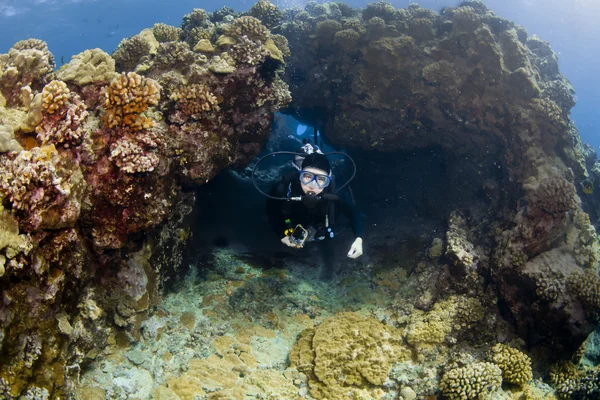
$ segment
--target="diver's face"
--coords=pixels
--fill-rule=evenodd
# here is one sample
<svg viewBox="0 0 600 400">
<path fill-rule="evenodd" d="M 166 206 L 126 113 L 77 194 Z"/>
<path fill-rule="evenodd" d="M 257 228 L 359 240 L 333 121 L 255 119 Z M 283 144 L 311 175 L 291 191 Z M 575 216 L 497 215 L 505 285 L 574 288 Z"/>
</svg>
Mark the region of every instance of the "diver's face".
<svg viewBox="0 0 600 400">
<path fill-rule="evenodd" d="M 300 181 L 301 187 L 305 194 L 317 195 L 322 192 L 324 188 L 319 188 L 314 179 L 309 184 L 305 184 Z M 323 170 L 316 168 L 310 167 L 302 169 L 305 171 L 310 172 L 316 175 L 328 175 L 328 173 Z"/>
</svg>

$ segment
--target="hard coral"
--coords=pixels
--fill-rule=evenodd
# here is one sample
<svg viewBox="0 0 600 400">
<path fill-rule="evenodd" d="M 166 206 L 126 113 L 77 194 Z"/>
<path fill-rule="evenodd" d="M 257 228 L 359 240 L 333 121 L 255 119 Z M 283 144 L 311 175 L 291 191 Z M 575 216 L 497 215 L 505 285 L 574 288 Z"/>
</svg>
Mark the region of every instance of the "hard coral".
<svg viewBox="0 0 600 400">
<path fill-rule="evenodd" d="M 79 145 L 83 140 L 85 134 L 84 121 L 88 115 L 85 104 L 76 93 L 70 93 L 64 82 L 58 81 L 53 81 L 45 87 L 42 93 L 42 103 L 43 109 L 42 116 L 42 120 L 35 128 L 38 140 L 45 144 L 61 145 L 67 148 Z"/>
<path fill-rule="evenodd" d="M 52 114 L 57 110 L 62 107 L 68 102 L 70 95 L 70 91 L 65 83 L 61 81 L 57 80 L 53 80 L 45 86 L 42 92 L 42 104 L 43 108 L 47 113 Z"/>
<path fill-rule="evenodd" d="M 69 198 L 73 196 L 72 189 L 78 179 L 73 179 L 78 170 L 68 171 L 73 175 L 69 176 L 56 165 L 60 162 L 60 157 L 52 145 L 40 148 L 39 147 L 0 159 L 0 195 L 8 200 L 13 210 L 28 230 L 44 227 L 53 227 L 68 226 L 75 222 L 79 214 L 79 205 L 78 201 L 70 202 Z M 61 215 L 55 215 L 58 210 Z"/>
<path fill-rule="evenodd" d="M 502 383 L 502 372 L 499 367 L 494 364 L 487 362 L 478 362 L 467 366 L 451 368 L 445 371 L 440 383 L 440 388 L 444 396 L 449 400 L 468 400 L 483 399 L 500 388 Z"/>
<path fill-rule="evenodd" d="M 380 2 L 369 3 L 362 13 L 363 19 L 366 21 L 374 17 L 378 17 L 383 19 L 386 23 L 392 20 L 396 17 L 396 11 L 394 7 L 389 3 L 385 1 L 378 1 Z"/>
<path fill-rule="evenodd" d="M 525 384 L 532 379 L 532 374 L 531 361 L 530 357 L 517 349 L 511 347 L 501 343 L 498 343 L 491 348 L 492 354 L 492 362 L 502 370 L 502 375 L 504 382 L 506 382 L 521 385 Z"/>
<path fill-rule="evenodd" d="M 157 155 L 144 149 L 144 147 L 130 138 L 125 137 L 119 139 L 111 145 L 109 159 L 114 162 L 122 170 L 128 173 L 145 172 L 153 171 L 159 161 L 159 159 Z"/>
<path fill-rule="evenodd" d="M 278 7 L 271 3 L 267 0 L 259 0 L 250 8 L 249 12 L 250 16 L 254 17 L 260 20 L 267 28 L 271 29 L 277 26 L 281 21 L 283 17 L 281 12 Z"/>
<path fill-rule="evenodd" d="M 233 22 L 229 28 L 228 35 L 233 36 L 240 37 L 245 35 L 249 38 L 259 40 L 262 42 L 266 42 L 270 38 L 270 34 L 269 30 L 256 18 L 251 16 L 244 16 L 239 18 L 238 18 Z"/>
<path fill-rule="evenodd" d="M 597 314 L 600 310 L 600 278 L 595 270 L 588 270 L 574 273 L 567 279 L 567 286 L 570 292 L 578 298 L 582 303 L 587 311 L 593 314 Z"/>
<path fill-rule="evenodd" d="M 555 177 L 543 180 L 539 185 L 535 191 L 530 194 L 532 202 L 537 208 L 549 214 L 557 214 L 575 210 L 579 205 L 580 201 L 573 183 L 562 177 Z"/>
<path fill-rule="evenodd" d="M 24 98 L 21 91 L 29 87 L 29 91 L 39 89 L 46 83 L 55 66 L 52 54 L 49 52 L 45 43 L 36 39 L 30 39 L 18 42 L 9 50 L 8 54 L 4 54 L 0 55 L 0 90 L 8 105 L 27 106 L 31 99 L 30 97 Z"/>
<path fill-rule="evenodd" d="M 103 117 L 103 122 L 108 128 L 125 127 L 135 131 L 143 129 L 149 129 L 154 125 L 154 121 L 142 115 L 150 106 L 157 105 L 160 98 L 160 85 L 155 81 L 151 79 L 143 77 L 133 72 L 126 73 L 122 73 L 120 77 L 113 80 L 110 85 L 102 89 L 102 94 L 105 100 L 104 104 L 106 111 Z"/>
<path fill-rule="evenodd" d="M 341 313 L 327 319 L 313 331 L 303 333 L 303 337 L 294 347 L 290 356 L 292 364 L 306 371 L 310 379 L 311 395 L 318 399 L 344 399 L 361 394 L 365 395 L 371 391 L 375 394 L 378 386 L 384 385 L 393 362 L 409 357 L 409 351 L 402 347 L 400 333 L 393 328 L 371 318 L 352 313 Z"/>
<path fill-rule="evenodd" d="M 179 40 L 182 34 L 182 29 L 177 27 L 172 26 L 162 23 L 158 23 L 153 26 L 152 30 L 154 35 L 154 36 L 158 42 L 164 42 L 175 41 Z"/>
<path fill-rule="evenodd" d="M 170 96 L 170 99 L 176 101 L 179 109 L 183 111 L 187 115 L 191 115 L 203 112 L 215 111 L 219 110 L 218 101 L 217 97 L 213 94 L 207 86 L 203 84 L 194 84 L 187 86 L 181 87 Z"/>
<path fill-rule="evenodd" d="M 237 43 L 232 46 L 229 51 L 233 59 L 240 63 L 252 65 L 256 65 L 264 62 L 265 58 L 270 54 L 268 50 L 258 42 L 250 40 L 246 35 L 239 37 Z"/>
<path fill-rule="evenodd" d="M 56 74 L 57 78 L 63 81 L 76 84 L 74 85 L 83 86 L 92 83 L 108 83 L 116 77 L 115 60 L 107 53 L 99 49 L 90 49 L 73 56 L 70 62 L 62 66 Z"/>
<path fill-rule="evenodd" d="M 155 49 L 157 42 L 151 33 L 149 35 L 147 29 L 146 31 L 129 38 L 123 39 L 119 44 L 116 50 L 112 55 L 115 60 L 118 70 L 123 71 L 132 71 L 141 62 L 143 58 L 151 53 Z"/>
</svg>

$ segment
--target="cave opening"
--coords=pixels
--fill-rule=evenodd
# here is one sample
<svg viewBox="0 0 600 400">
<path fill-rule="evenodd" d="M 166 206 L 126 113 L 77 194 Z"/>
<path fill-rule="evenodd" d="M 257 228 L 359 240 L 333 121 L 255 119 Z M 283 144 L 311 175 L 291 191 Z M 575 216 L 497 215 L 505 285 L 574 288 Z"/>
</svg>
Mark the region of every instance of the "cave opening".
<svg viewBox="0 0 600 400">
<path fill-rule="evenodd" d="M 470 156 L 453 152 L 440 146 L 433 146 L 382 153 L 350 148 L 339 149 L 322 142 L 324 151 L 346 151 L 354 160 L 357 167 L 356 175 L 348 189 L 343 189 L 343 197 L 353 202 L 362 216 L 364 227 L 364 256 L 358 259 L 357 264 L 372 264 L 374 268 L 390 268 L 401 264 L 412 271 L 420 259 L 426 257 L 434 239 L 444 240 L 450 213 L 459 210 L 467 219 L 482 220 L 502 203 L 504 171 L 492 156 L 476 159 Z M 266 199 L 254 187 L 251 180 L 251 172 L 257 159 L 266 154 L 277 151 L 297 151 L 304 139 L 313 139 L 313 128 L 289 116 L 278 114 L 275 118 L 274 128 L 267 144 L 251 165 L 244 169 L 223 171 L 214 179 L 198 189 L 192 235 L 189 246 L 190 259 L 211 253 L 218 248 L 226 248 L 251 258 L 264 269 L 282 267 L 287 259 L 301 260 L 314 259 L 314 251 L 294 250 L 282 245 L 276 233 L 272 231 L 265 210 Z M 257 169 L 259 187 L 266 192 L 280 177 L 291 169 L 291 155 L 282 155 L 269 158 Z M 343 265 L 354 262 L 344 256 L 353 240 L 352 228 L 343 215 L 336 223 L 338 234 L 333 242 L 337 270 L 341 271 Z M 330 157 L 340 186 L 351 174 L 352 170 L 348 162 L 339 157 Z M 205 260 L 198 263 L 200 267 L 211 264 Z"/>
</svg>

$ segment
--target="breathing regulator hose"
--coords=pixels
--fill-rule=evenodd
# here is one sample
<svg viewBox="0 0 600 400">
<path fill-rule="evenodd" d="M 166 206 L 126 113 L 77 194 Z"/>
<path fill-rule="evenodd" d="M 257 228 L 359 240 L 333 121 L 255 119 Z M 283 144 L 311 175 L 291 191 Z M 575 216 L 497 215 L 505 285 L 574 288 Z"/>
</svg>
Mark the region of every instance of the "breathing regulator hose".
<svg viewBox="0 0 600 400">
<path fill-rule="evenodd" d="M 289 201 L 302 201 L 302 196 L 294 197 L 278 197 L 270 195 L 259 188 L 255 179 L 255 172 L 259 164 L 264 160 L 271 157 L 284 154 L 289 155 L 305 157 L 307 153 L 301 153 L 289 151 L 277 151 L 261 157 L 253 167 L 251 176 L 253 185 L 259 193 L 268 198 L 276 200 Z M 347 154 L 343 152 L 327 152 L 329 153 L 321 153 L 326 156 L 339 154 L 350 160 L 353 167 L 353 172 L 349 179 L 342 185 L 333 192 L 320 195 L 319 196 L 326 200 L 331 200 L 335 201 L 340 199 L 337 193 L 347 186 L 354 178 L 356 174 L 356 165 L 353 159 Z"/>
</svg>

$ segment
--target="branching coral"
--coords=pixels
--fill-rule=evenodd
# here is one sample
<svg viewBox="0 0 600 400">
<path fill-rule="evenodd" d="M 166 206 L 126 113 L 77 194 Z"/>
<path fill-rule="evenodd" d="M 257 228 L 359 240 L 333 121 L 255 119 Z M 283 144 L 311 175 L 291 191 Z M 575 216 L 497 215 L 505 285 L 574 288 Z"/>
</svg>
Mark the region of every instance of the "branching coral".
<svg viewBox="0 0 600 400">
<path fill-rule="evenodd" d="M 256 65 L 264 62 L 265 58 L 271 53 L 263 46 L 261 44 L 251 40 L 246 35 L 239 37 L 237 43 L 232 46 L 229 51 L 233 59 L 240 63 L 252 65 Z"/>
<path fill-rule="evenodd" d="M 91 83 L 107 83 L 114 79 L 117 75 L 115 71 L 115 60 L 107 53 L 99 49 L 90 49 L 73 56 L 70 62 L 62 66 L 56 74 L 57 78 L 66 82 L 71 82 L 77 85 L 82 86 Z"/>
<path fill-rule="evenodd" d="M 530 198 L 533 206 L 549 214 L 557 214 L 575 210 L 578 206 L 580 201 L 577 195 L 575 186 L 565 178 L 559 177 L 545 179 L 538 185 L 536 189 L 530 192 Z"/>
<path fill-rule="evenodd" d="M 145 148 L 130 138 L 126 137 L 125 138 L 121 138 L 111 145 L 109 159 L 114 162 L 122 170 L 128 173 L 145 172 L 153 171 L 159 161 L 159 159 L 157 155 L 144 149 Z"/>
<path fill-rule="evenodd" d="M 158 42 L 166 42 L 175 41 L 179 40 L 182 35 L 182 29 L 180 28 L 169 25 L 162 23 L 158 23 L 153 26 L 152 30 L 154 35 L 154 36 Z"/>
<path fill-rule="evenodd" d="M 121 71 L 132 71 L 139 64 L 143 57 L 151 53 L 153 46 L 148 35 L 139 34 L 129 38 L 127 38 L 121 41 L 112 56 L 116 63 L 117 68 Z M 152 40 L 157 41 L 152 36 Z"/>
<path fill-rule="evenodd" d="M 593 369 L 580 369 L 570 361 L 564 363 L 552 365 L 549 374 L 550 380 L 555 387 L 560 399 L 571 400 L 581 400 L 596 399 L 600 390 L 600 373 L 597 368 Z"/>
<path fill-rule="evenodd" d="M 61 81 L 57 80 L 53 80 L 45 86 L 42 92 L 42 104 L 43 108 L 47 113 L 52 114 L 57 110 L 62 107 L 68 102 L 70 95 L 70 91 L 65 83 Z"/>
<path fill-rule="evenodd" d="M 149 129 L 154 125 L 154 121 L 142 115 L 150 106 L 157 105 L 160 97 L 160 86 L 156 81 L 141 76 L 133 72 L 129 72 L 112 81 L 109 86 L 102 89 L 102 94 L 104 98 L 104 105 L 106 109 L 103 119 L 104 124 L 109 128 L 122 127 L 134 130 Z"/>
<path fill-rule="evenodd" d="M 260 20 L 251 16 L 242 16 L 244 17 L 237 18 L 231 25 L 228 32 L 228 36 L 233 36 L 240 37 L 245 35 L 251 39 L 259 40 L 265 43 L 270 36 L 270 31 L 262 24 Z"/>
<path fill-rule="evenodd" d="M 84 123 L 88 114 L 85 105 L 78 95 L 70 92 L 64 83 L 59 81 L 52 82 L 59 82 L 63 85 L 56 85 L 49 90 L 47 95 L 45 95 L 46 89 L 50 84 L 45 87 L 42 94 L 43 108 L 48 111 L 42 113 L 42 120 L 36 127 L 37 138 L 43 145 L 48 144 L 61 145 L 67 148 L 79 145 L 83 140 L 85 133 Z"/>
<path fill-rule="evenodd" d="M 278 7 L 271 3 L 267 0 L 259 0 L 249 9 L 249 14 L 254 17 L 261 21 L 267 28 L 271 29 L 277 26 L 281 21 L 283 17 L 281 12 Z"/>
<path fill-rule="evenodd" d="M 289 57 L 291 54 L 289 47 L 289 43 L 287 38 L 283 35 L 275 34 L 276 35 L 271 35 L 271 38 L 278 49 L 280 50 L 284 57 Z"/>
<path fill-rule="evenodd" d="M 506 382 L 521 385 L 525 384 L 532 379 L 532 374 L 531 361 L 530 357 L 517 349 L 511 347 L 500 343 L 498 343 L 491 348 L 492 354 L 491 358 L 493 363 L 499 367 L 502 371 L 502 375 L 504 382 Z"/>
<path fill-rule="evenodd" d="M 494 364 L 487 362 L 478 362 L 467 366 L 450 368 L 445 371 L 440 383 L 440 388 L 444 396 L 449 400 L 469 400 L 482 399 L 501 388 L 502 381 L 502 372 L 499 367 Z"/>
<path fill-rule="evenodd" d="M 25 227 L 36 229 L 49 217 L 48 212 L 51 208 L 65 207 L 62 211 L 63 217 L 73 223 L 72 219 L 78 217 L 79 209 L 68 210 L 65 205 L 71 193 L 73 181 L 60 173 L 56 165 L 59 161 L 58 155 L 53 146 L 42 147 L 36 147 L 28 151 L 22 151 L 15 156 L 0 158 L 0 196 L 7 197 L 14 211 L 19 211 L 23 218 L 29 225 Z"/>
<path fill-rule="evenodd" d="M 388 22 L 395 18 L 396 14 L 395 8 L 389 3 L 385 1 L 380 1 L 378 2 L 369 3 L 362 13 L 363 19 L 367 21 L 374 17 L 378 17 L 383 19 L 384 21 Z"/>
<path fill-rule="evenodd" d="M 595 270 L 588 270 L 584 272 L 583 271 L 574 273 L 569 276 L 567 281 L 567 285 L 569 292 L 576 296 L 584 305 L 587 311 L 595 314 L 600 311 L 600 278 Z"/>
<path fill-rule="evenodd" d="M 219 101 L 206 85 L 202 84 L 192 84 L 192 85 L 181 87 L 172 94 L 171 94 L 170 99 L 177 102 L 177 107 L 187 115 L 191 115 L 203 112 L 218 111 L 219 107 L 218 105 Z"/>
</svg>

